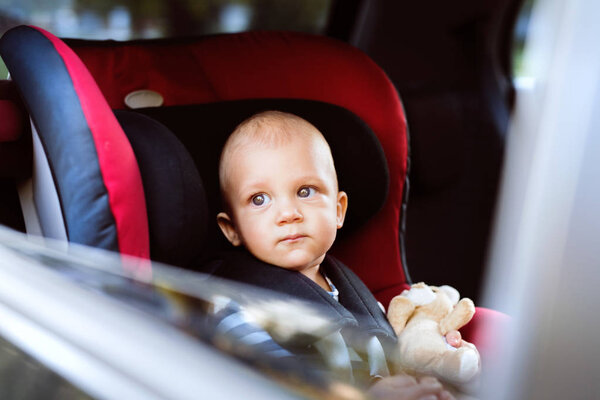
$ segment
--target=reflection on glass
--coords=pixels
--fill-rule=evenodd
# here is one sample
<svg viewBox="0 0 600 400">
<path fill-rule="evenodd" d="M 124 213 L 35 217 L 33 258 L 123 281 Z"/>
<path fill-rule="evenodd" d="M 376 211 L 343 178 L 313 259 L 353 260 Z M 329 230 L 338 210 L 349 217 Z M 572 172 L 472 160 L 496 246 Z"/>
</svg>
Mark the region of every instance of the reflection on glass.
<svg viewBox="0 0 600 400">
<path fill-rule="evenodd" d="M 30 399 L 85 400 L 92 398 L 37 361 L 20 350 L 0 336 L 0 399 L 17 399 L 26 400 Z"/>
<path fill-rule="evenodd" d="M 207 281 L 207 275 L 153 263 L 151 272 L 137 268 L 140 260 L 125 258 L 98 250 L 72 245 L 67 252 L 47 246 L 40 246 L 30 240 L 11 240 L 4 229 L 0 229 L 0 246 L 21 257 L 35 261 L 79 286 L 117 301 L 120 306 L 137 309 L 157 319 L 157 329 L 161 323 L 168 323 L 196 339 L 211 346 L 261 372 L 293 391 L 311 398 L 330 398 L 349 399 L 364 398 L 363 390 L 369 382 L 358 381 L 342 374 L 308 349 L 311 344 L 324 338 L 323 344 L 329 348 L 334 341 L 338 326 L 332 326 L 312 304 L 291 300 L 272 292 L 231 282 L 211 279 Z M 239 336 L 221 328 L 223 310 L 238 311 L 251 325 L 268 334 L 284 347 L 294 352 L 294 356 L 286 357 L 268 352 L 253 343 L 241 341 Z M 345 336 L 347 345 L 352 346 L 352 332 Z"/>
</svg>

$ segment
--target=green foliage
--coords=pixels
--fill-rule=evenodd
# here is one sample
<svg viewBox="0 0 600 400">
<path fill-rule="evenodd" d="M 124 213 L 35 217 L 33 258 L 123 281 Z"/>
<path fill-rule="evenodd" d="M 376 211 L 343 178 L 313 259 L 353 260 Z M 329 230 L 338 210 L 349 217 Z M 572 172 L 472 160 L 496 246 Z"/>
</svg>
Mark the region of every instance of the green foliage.
<svg viewBox="0 0 600 400">
<path fill-rule="evenodd" d="M 525 74 L 525 69 L 523 57 L 525 48 L 527 28 L 529 24 L 531 13 L 535 0 L 526 0 L 522 6 L 517 19 L 516 28 L 513 36 L 512 57 L 512 62 L 513 76 L 518 77 Z"/>
<path fill-rule="evenodd" d="M 0 57 L 0 79 L 7 79 L 8 77 L 8 70 L 5 65 L 2 59 Z"/>
</svg>

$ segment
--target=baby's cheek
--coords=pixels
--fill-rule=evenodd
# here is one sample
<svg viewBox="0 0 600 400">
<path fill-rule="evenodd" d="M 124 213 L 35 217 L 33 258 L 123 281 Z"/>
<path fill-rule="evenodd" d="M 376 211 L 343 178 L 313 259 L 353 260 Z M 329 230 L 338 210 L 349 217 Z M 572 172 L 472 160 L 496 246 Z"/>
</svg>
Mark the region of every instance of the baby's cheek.
<svg viewBox="0 0 600 400">
<path fill-rule="evenodd" d="M 325 225 L 321 227 L 320 236 L 321 241 L 320 245 L 324 247 L 324 251 L 328 251 L 333 244 L 336 238 L 338 230 L 336 221 L 334 219 L 333 224 L 331 220 Z"/>
<path fill-rule="evenodd" d="M 252 219 L 246 219 L 245 223 L 240 227 L 240 232 L 243 238 L 243 241 L 248 248 L 252 251 L 252 248 L 261 247 L 266 242 L 269 235 L 268 229 Z"/>
</svg>

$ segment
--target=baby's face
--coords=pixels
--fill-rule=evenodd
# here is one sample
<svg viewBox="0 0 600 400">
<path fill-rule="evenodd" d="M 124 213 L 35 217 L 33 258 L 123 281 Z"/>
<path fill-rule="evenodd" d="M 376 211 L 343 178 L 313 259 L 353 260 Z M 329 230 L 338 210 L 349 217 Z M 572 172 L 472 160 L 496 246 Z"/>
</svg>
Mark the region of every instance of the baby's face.
<svg viewBox="0 0 600 400">
<path fill-rule="evenodd" d="M 329 151 L 320 140 L 299 135 L 286 143 L 269 146 L 249 144 L 237 150 L 230 160 L 227 198 L 230 206 L 232 225 L 235 231 L 233 238 L 226 234 L 234 245 L 242 244 L 256 257 L 265 262 L 284 268 L 302 272 L 319 265 L 335 239 L 337 231 L 343 224 L 347 201 L 345 193 L 338 192 L 333 165 Z"/>
</svg>

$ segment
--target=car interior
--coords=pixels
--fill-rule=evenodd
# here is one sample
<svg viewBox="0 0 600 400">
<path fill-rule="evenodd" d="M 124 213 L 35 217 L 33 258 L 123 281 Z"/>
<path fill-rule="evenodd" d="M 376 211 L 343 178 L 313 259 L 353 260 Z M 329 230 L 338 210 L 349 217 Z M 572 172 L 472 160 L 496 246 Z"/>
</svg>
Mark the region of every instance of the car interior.
<svg viewBox="0 0 600 400">
<path fill-rule="evenodd" d="M 427 6 L 414 3 L 377 0 L 315 1 L 284 7 L 268 0 L 260 0 L 253 11 L 251 25 L 237 25 L 229 30 L 283 30 L 306 31 L 313 35 L 341 40 L 360 50 L 380 66 L 399 94 L 406 116 L 409 189 L 405 191 L 407 198 L 403 215 L 403 265 L 408 265 L 413 280 L 452 285 L 479 304 L 483 277 L 509 116 L 514 96 L 513 65 L 515 61 L 515 40 L 522 38 L 515 29 L 525 11 L 531 7 L 531 1 L 515 0 L 473 2 L 459 6 L 438 2 L 439 13 L 432 14 Z M 145 35 L 152 11 L 166 24 L 164 36 L 177 40 L 210 36 L 214 25 L 238 6 L 220 2 L 203 2 L 207 7 L 192 7 L 185 1 L 160 3 L 155 9 L 115 2 L 101 6 L 91 2 L 74 10 L 82 20 L 95 22 L 82 35 L 100 38 L 106 44 L 111 35 L 90 17 L 94 11 L 112 21 L 112 15 L 129 9 L 130 23 L 135 30 L 129 39 L 117 29 L 112 35 L 119 42 L 134 42 Z M 6 193 L 2 198 L 1 222 L 24 231 L 13 187 L 15 182 L 7 177 L 1 181 Z M 3 32 L 14 26 L 28 22 L 29 16 L 40 15 L 33 6 L 21 5 L 1 18 Z M 54 24 L 52 34 L 65 38 L 80 35 L 68 24 Z M 112 77 L 106 72 L 98 74 L 97 67 L 93 74 L 103 91 L 110 86 L 101 82 Z M 60 8 L 44 11 L 52 14 L 71 15 L 72 11 Z M 111 105 L 124 100 L 104 92 Z M 15 157 L 15 152 L 9 150 L 3 162 Z M 9 97 L 13 89 L 6 87 L 2 96 Z M 29 166 L 14 168 L 26 175 Z M 204 20 L 193 19 L 202 11 Z M 100 59 L 91 64 L 102 64 Z"/>
<path fill-rule="evenodd" d="M 209 272 L 220 251 L 228 247 L 213 218 L 220 206 L 216 167 L 220 146 L 236 124 L 254 112 L 275 107 L 305 116 L 327 135 L 336 159 L 348 173 L 339 181 L 350 194 L 350 216 L 332 251 L 361 277 L 384 305 L 411 283 L 450 284 L 481 306 L 462 336 L 477 345 L 489 375 L 482 387 L 486 398 L 597 398 L 597 339 L 592 337 L 599 320 L 585 310 L 597 302 L 597 216 L 592 210 L 599 194 L 592 183 L 598 173 L 595 141 L 598 62 L 594 43 L 598 7 L 584 1 L 536 2 L 538 20 L 535 55 L 545 54 L 532 81 L 519 81 L 515 75 L 533 0 L 496 0 L 424 3 L 392 0 L 310 0 L 281 8 L 276 0 L 220 1 L 120 2 L 75 1 L 75 9 L 42 10 L 24 2 L 0 9 L 0 72 L 10 80 L 0 80 L 0 224 L 28 234 L 78 243 L 175 265 L 194 271 Z M 209 30 L 194 18 L 202 13 L 212 25 L 227 20 L 229 29 Z M 93 22 L 82 36 L 72 30 L 76 18 Z M 354 189 L 357 181 L 370 183 L 368 194 Z M 362 143 L 359 154 L 348 151 L 349 141 Z M 142 274 L 150 272 L 150 263 L 137 263 Z M 52 19 L 59 14 L 67 17 L 62 25 Z M 159 24 L 148 22 L 151 13 L 158 15 Z M 247 11 L 250 3 L 261 4 L 256 11 Z M 487 361 L 502 358 L 506 362 L 496 365 Z"/>
<path fill-rule="evenodd" d="M 33 176 L 19 187 L 23 205 L 26 229 L 43 235 L 199 270 L 227 246 L 212 217 L 219 211 L 218 154 L 228 134 L 239 122 L 258 111 L 274 108 L 306 116 L 328 137 L 336 160 L 349 173 L 339 179 L 353 202 L 348 221 L 332 252 L 354 269 L 384 306 L 410 283 L 403 256 L 403 220 L 406 203 L 407 149 L 406 120 L 398 93 L 383 71 L 359 50 L 331 39 L 292 33 L 269 32 L 230 34 L 197 39 L 139 41 L 131 43 L 80 41 L 65 42 L 41 28 L 22 26 L 5 33 L 0 44 L 0 51 L 23 102 L 7 101 L 14 110 L 26 110 L 32 121 Z M 145 107 L 147 99 L 139 98 L 131 111 L 123 111 L 132 93 L 156 93 L 164 100 L 160 107 Z M 465 337 L 477 343 L 485 354 L 485 343 L 477 338 L 478 322 L 496 314 L 481 307 Z M 344 142 L 363 140 L 357 125 L 368 131 L 359 155 L 345 151 Z M 373 187 L 366 194 L 353 190 L 353 180 L 368 181 Z M 19 123 L 22 132 L 10 132 L 11 137 L 28 136 L 27 123 Z M 23 120 L 23 113 L 12 117 Z M 25 147 L 31 142 L 20 139 Z"/>
<path fill-rule="evenodd" d="M 352 200 L 348 222 L 332 252 L 353 268 L 383 305 L 414 281 L 453 285 L 478 302 L 507 126 L 514 93 L 510 67 L 512 32 L 522 0 L 483 2 L 460 8 L 448 7 L 433 18 L 424 5 L 389 2 L 333 1 L 324 36 L 287 31 L 256 31 L 159 39 L 109 40 L 62 39 L 37 26 L 18 26 L 2 35 L 0 53 L 12 78 L 0 85 L 2 191 L 1 223 L 21 231 L 93 246 L 200 271 L 226 244 L 213 219 L 220 207 L 216 169 L 218 154 L 227 134 L 243 119 L 257 111 L 275 107 L 307 116 L 326 134 L 330 131 L 335 159 L 354 168 L 351 176 L 340 176 L 340 182 L 350 188 L 354 180 L 367 180 L 373 185 L 370 193 L 348 192 Z M 492 310 L 481 308 L 463 334 L 485 353 L 491 337 L 490 321 L 501 317 Z M 345 153 L 344 142 L 372 136 L 360 154 Z M 389 51 L 389 39 L 393 37 L 395 52 Z"/>
</svg>

